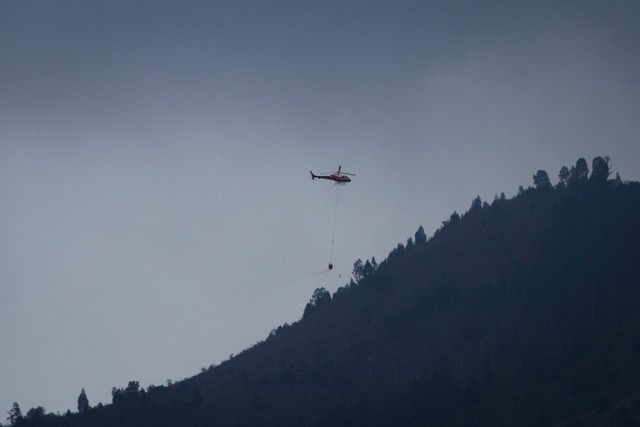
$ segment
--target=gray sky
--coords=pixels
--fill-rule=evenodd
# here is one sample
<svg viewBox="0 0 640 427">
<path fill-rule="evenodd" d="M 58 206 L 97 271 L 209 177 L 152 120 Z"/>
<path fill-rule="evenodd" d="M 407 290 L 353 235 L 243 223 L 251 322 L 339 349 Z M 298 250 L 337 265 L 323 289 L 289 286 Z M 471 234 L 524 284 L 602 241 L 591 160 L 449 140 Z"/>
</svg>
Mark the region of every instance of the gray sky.
<svg viewBox="0 0 640 427">
<path fill-rule="evenodd" d="M 529 186 L 537 169 L 546 169 L 555 184 L 560 167 L 609 154 L 613 170 L 629 181 L 640 178 L 640 3 L 633 1 L 190 1 L 56 1 L 0 0 L 0 420 L 16 400 L 24 410 L 41 405 L 49 412 L 76 410 L 79 391 L 85 387 L 91 404 L 111 402 L 110 389 L 136 379 L 143 387 L 189 377 L 262 340 L 275 326 L 298 320 L 314 289 L 323 285 L 332 292 L 348 281 L 354 260 L 375 257 L 380 260 L 423 225 L 429 237 L 454 210 L 465 212 L 476 195 L 490 202 L 496 194 L 516 195 L 519 185 Z M 330 172 L 340 166 L 358 176 L 339 191 L 333 272 L 324 271 L 329 260 L 336 191 L 331 182 L 310 180 L 309 171 Z"/>
</svg>

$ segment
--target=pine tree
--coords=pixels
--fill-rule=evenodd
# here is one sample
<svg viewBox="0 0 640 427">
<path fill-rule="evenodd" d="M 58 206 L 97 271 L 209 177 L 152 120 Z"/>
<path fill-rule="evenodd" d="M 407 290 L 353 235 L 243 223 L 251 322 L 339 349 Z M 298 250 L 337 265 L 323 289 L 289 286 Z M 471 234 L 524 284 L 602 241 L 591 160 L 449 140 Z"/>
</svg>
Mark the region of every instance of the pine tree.
<svg viewBox="0 0 640 427">
<path fill-rule="evenodd" d="M 606 182 L 608 178 L 611 173 L 609 163 L 609 157 L 599 157 L 594 158 L 592 164 L 592 172 L 590 177 L 590 181 L 598 183 L 602 183 Z"/>
<path fill-rule="evenodd" d="M 473 199 L 471 207 L 469 211 L 470 214 L 476 214 L 480 212 L 482 208 L 482 202 L 480 196 L 478 196 L 474 199 Z"/>
<path fill-rule="evenodd" d="M 424 243 L 426 243 L 427 239 L 423 226 L 420 226 L 416 232 L 414 237 L 416 238 L 414 240 L 416 245 L 420 245 Z"/>
<path fill-rule="evenodd" d="M 549 176 L 546 171 L 542 170 L 538 170 L 536 174 L 533 177 L 534 184 L 537 190 L 542 190 L 553 188 L 552 187 Z"/>
<path fill-rule="evenodd" d="M 577 161 L 575 166 L 571 168 L 569 180 L 569 184 L 573 185 L 575 183 L 587 181 L 589 175 L 589 171 L 587 163 L 584 158 L 579 158 Z"/>
<path fill-rule="evenodd" d="M 569 182 L 571 174 L 569 170 L 566 166 L 562 166 L 562 168 L 561 168 L 558 176 L 559 180 L 558 187 L 561 188 L 566 188 Z"/>
<path fill-rule="evenodd" d="M 7 419 L 12 427 L 21 421 L 23 417 L 18 403 L 14 401 L 12 408 L 9 412 L 9 416 Z"/>
<path fill-rule="evenodd" d="M 90 408 L 89 402 L 85 391 L 83 387 L 77 401 L 78 407 L 78 411 L 79 413 L 83 413 L 89 410 Z"/>
</svg>

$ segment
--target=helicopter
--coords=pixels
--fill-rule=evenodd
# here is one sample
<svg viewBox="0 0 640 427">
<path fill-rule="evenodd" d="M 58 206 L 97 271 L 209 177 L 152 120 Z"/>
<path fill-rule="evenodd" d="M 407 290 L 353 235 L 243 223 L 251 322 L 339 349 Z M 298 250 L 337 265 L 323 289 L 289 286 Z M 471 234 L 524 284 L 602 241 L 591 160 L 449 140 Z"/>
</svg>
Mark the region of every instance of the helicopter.
<svg viewBox="0 0 640 427">
<path fill-rule="evenodd" d="M 338 185 L 344 185 L 349 182 L 351 182 L 351 178 L 348 176 L 355 176 L 355 174 L 348 173 L 344 172 L 341 172 L 341 166 L 339 166 L 337 172 L 334 172 L 329 175 L 315 175 L 311 170 L 310 172 L 312 180 L 317 179 L 325 179 L 334 181 Z"/>
</svg>

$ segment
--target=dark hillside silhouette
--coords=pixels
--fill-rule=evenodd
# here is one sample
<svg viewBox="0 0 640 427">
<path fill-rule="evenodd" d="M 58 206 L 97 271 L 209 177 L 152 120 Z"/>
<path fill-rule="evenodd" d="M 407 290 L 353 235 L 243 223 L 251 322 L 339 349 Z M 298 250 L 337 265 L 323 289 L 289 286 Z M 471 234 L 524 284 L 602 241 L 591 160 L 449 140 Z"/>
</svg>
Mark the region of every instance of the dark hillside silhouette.
<svg viewBox="0 0 640 427">
<path fill-rule="evenodd" d="M 422 227 L 404 244 L 399 244 L 383 262 L 357 260 L 352 281 L 331 295 L 323 287 L 314 292 L 300 322 L 276 328 L 265 340 L 238 355 L 185 381 L 143 390 L 134 380 L 124 389 L 114 388 L 112 405 L 94 407 L 63 416 L 36 414 L 32 418 L 13 415 L 13 425 L 44 426 L 163 426 L 167 425 L 275 426 L 527 426 L 636 425 L 640 423 L 640 235 L 640 184 L 610 180 L 609 158 L 595 158 L 591 175 L 583 158 L 571 168 L 563 167 L 555 188 L 544 170 L 534 174 L 534 187 L 523 189 L 512 200 L 498 195 L 491 204 L 474 199 L 468 212 L 461 215 L 454 212 L 428 240 Z"/>
</svg>

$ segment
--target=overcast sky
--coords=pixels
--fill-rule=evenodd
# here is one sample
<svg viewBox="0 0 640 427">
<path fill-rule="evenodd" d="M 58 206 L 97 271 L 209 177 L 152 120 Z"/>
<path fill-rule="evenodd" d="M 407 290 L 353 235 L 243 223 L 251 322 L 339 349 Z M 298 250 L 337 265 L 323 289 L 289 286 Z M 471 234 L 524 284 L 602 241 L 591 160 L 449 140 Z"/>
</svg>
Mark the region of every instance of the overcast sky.
<svg viewBox="0 0 640 427">
<path fill-rule="evenodd" d="M 0 0 L 0 423 L 15 401 L 24 412 L 41 405 L 49 412 L 76 411 L 79 391 L 85 387 L 91 405 L 111 402 L 110 390 L 137 379 L 144 388 L 191 376 L 266 338 L 273 327 L 297 321 L 315 288 L 323 286 L 332 292 L 348 282 L 355 259 L 381 259 L 423 225 L 429 237 L 453 211 L 466 212 L 475 196 L 491 202 L 496 194 L 516 195 L 519 185 L 529 186 L 537 169 L 546 169 L 555 184 L 561 165 L 572 166 L 579 157 L 611 156 L 611 167 L 627 181 L 640 178 L 640 1 L 321 1 L 317 0 L 261 1 L 56 1 Z M 327 181 L 311 181 L 308 171 L 331 172 L 339 167 L 358 176 L 339 190 L 332 272 L 326 271 L 331 249 L 337 187 Z"/>
</svg>

